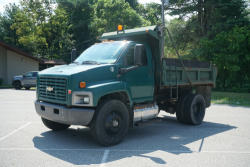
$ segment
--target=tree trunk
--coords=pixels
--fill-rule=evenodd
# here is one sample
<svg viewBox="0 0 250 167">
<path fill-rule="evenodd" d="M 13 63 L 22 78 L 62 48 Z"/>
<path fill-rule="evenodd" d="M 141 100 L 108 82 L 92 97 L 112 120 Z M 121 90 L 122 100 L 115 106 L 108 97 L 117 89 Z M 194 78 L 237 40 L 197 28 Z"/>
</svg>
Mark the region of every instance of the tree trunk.
<svg viewBox="0 0 250 167">
<path fill-rule="evenodd" d="M 202 36 L 203 34 L 203 16 L 202 1 L 204 0 L 198 0 L 198 16 L 199 30 L 200 28 L 199 35 Z"/>
</svg>

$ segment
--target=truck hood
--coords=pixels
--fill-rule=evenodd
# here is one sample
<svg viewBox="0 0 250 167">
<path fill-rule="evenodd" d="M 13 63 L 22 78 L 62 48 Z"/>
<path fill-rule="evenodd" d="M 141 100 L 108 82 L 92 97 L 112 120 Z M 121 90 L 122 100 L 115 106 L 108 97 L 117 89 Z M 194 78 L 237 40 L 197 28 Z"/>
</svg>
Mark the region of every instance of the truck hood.
<svg viewBox="0 0 250 167">
<path fill-rule="evenodd" d="M 17 75 L 19 76 L 14 76 L 13 79 L 15 80 L 24 78 L 23 77 L 23 75 Z"/>
<path fill-rule="evenodd" d="M 74 64 L 70 64 L 68 65 L 63 65 L 57 66 L 43 70 L 44 71 L 39 72 L 39 75 L 59 75 L 68 76 L 73 75 L 78 73 L 83 72 L 94 69 L 106 66 L 111 66 L 106 64 L 100 65 L 80 65 Z"/>
</svg>

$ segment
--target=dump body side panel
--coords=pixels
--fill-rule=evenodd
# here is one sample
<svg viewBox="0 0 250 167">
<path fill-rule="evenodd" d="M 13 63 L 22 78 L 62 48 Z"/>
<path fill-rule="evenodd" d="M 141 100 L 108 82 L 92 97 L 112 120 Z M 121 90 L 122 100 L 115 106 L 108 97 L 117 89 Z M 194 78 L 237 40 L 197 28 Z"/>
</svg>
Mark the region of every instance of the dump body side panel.
<svg viewBox="0 0 250 167">
<path fill-rule="evenodd" d="M 215 86 L 216 72 L 216 68 L 212 65 L 210 63 L 197 61 L 189 60 L 183 60 L 183 63 L 185 67 L 185 71 L 182 65 L 182 64 L 179 59 L 163 59 L 163 64 L 162 83 L 161 83 L 163 87 L 178 86 L 186 86 L 190 85 L 190 81 L 191 81 L 192 86 L 201 85 L 209 85 L 213 87 Z"/>
</svg>

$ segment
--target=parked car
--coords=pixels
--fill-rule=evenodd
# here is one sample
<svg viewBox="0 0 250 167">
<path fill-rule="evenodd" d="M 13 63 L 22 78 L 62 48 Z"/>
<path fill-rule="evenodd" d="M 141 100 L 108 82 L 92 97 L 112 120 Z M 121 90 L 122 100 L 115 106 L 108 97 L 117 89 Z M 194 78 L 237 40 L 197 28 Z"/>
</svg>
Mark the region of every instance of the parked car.
<svg viewBox="0 0 250 167">
<path fill-rule="evenodd" d="M 21 89 L 23 87 L 26 89 L 30 89 L 32 87 L 36 87 L 36 83 L 38 71 L 30 71 L 32 72 L 28 72 L 22 75 L 16 76 L 13 77 L 13 81 L 12 84 L 15 88 L 16 89 Z"/>
</svg>

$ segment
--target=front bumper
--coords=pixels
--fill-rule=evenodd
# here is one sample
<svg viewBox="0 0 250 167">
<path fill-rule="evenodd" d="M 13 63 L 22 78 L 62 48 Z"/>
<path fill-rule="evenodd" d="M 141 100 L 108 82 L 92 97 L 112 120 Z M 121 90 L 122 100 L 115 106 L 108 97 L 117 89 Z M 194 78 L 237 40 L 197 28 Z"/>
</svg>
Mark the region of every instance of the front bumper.
<svg viewBox="0 0 250 167">
<path fill-rule="evenodd" d="M 44 102 L 36 101 L 35 102 L 35 106 L 37 114 L 44 118 L 52 121 L 70 125 L 81 125 L 85 126 L 89 124 L 91 121 L 94 115 L 95 110 L 94 109 L 84 108 L 68 108 L 64 106 L 60 105 L 53 104 Z"/>
</svg>

